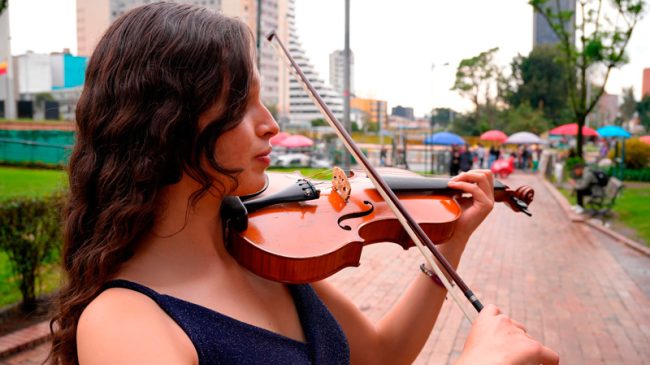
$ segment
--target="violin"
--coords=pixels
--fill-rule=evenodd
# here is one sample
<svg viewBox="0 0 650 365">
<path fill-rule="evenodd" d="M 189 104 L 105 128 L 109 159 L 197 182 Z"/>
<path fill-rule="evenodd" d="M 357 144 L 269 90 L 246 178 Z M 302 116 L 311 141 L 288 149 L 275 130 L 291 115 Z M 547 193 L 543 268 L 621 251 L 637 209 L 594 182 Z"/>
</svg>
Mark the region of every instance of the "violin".
<svg viewBox="0 0 650 365">
<path fill-rule="evenodd" d="M 483 306 L 479 299 L 456 272 L 449 262 L 437 249 L 422 227 L 415 221 L 402 202 L 384 179 L 370 163 L 368 159 L 359 148 L 344 127 L 337 119 L 315 89 L 288 50 L 276 35 L 274 30 L 266 37 L 279 54 L 281 59 L 286 62 L 290 72 L 294 75 L 305 90 L 319 108 L 328 123 L 333 129 L 346 149 L 359 164 L 365 173 L 367 178 L 373 186 L 404 229 L 404 242 L 407 235 L 423 255 L 425 260 L 430 266 L 448 291 L 449 294 L 470 321 L 473 316 L 465 309 L 456 293 L 452 289 L 452 285 L 443 274 L 443 269 L 478 313 L 482 310 Z M 241 203 L 237 204 L 236 199 L 229 199 L 233 204 L 228 203 L 236 218 L 231 220 L 233 226 L 242 231 L 248 229 L 247 210 Z M 299 263 L 307 259 L 300 255 L 297 260 L 285 267 L 281 267 L 275 271 L 281 273 L 272 277 L 291 277 L 282 273 L 297 271 L 296 266 L 308 266 Z M 321 194 L 305 182 L 299 182 L 297 189 L 304 194 L 319 198 Z M 336 218 L 339 224 L 359 214 L 367 214 L 369 200 L 364 200 L 360 203 L 367 207 L 365 212 L 355 212 Z M 350 197 L 344 190 L 352 187 L 350 184 L 340 184 L 336 190 L 338 194 L 346 200 Z M 268 256 L 254 263 L 264 267 L 271 267 L 273 259 Z M 342 247 L 335 248 L 334 255 L 327 255 L 330 259 L 342 256 L 350 250 L 343 250 Z M 323 265 L 329 267 L 328 271 L 336 271 L 336 265 L 329 262 Z M 524 200 L 517 198 L 517 200 L 511 199 L 518 207 L 520 202 L 525 204 Z M 297 218 L 301 219 L 307 214 L 301 210 Z M 295 246 L 302 250 L 304 245 L 298 242 Z M 254 267 L 253 263 L 241 263 L 247 267 Z M 362 243 L 356 243 L 357 249 L 360 253 Z M 350 229 L 343 229 L 352 231 L 352 227 L 344 225 Z M 284 237 L 277 242 L 285 242 Z M 277 195 L 274 200 L 281 201 Z M 348 204 L 339 204 L 342 208 Z M 439 266 L 435 264 L 434 257 Z M 343 181 L 335 182 L 336 185 Z M 231 249 L 233 253 L 237 249 Z M 376 210 L 373 205 L 372 211 Z"/>
<path fill-rule="evenodd" d="M 222 212 L 226 226 L 226 239 L 228 251 L 240 264 L 256 274 L 271 280 L 288 283 L 309 283 L 326 278 L 346 267 L 358 266 L 363 246 L 379 242 L 390 242 L 398 244 L 406 250 L 415 245 L 368 177 L 361 171 L 352 172 L 348 178 L 339 168 L 334 168 L 332 182 L 309 180 L 298 174 L 267 173 L 267 186 L 259 193 L 242 201 L 232 197 L 223 203 Z M 381 171 L 384 180 L 431 240 L 441 245 L 451 237 L 462 211 L 457 199 L 461 192 L 447 187 L 448 179 L 422 177 L 414 173 L 395 170 Z M 530 215 L 527 209 L 533 199 L 534 191 L 525 185 L 514 191 L 496 180 L 494 185 L 495 201 L 505 203 L 514 211 Z"/>
</svg>

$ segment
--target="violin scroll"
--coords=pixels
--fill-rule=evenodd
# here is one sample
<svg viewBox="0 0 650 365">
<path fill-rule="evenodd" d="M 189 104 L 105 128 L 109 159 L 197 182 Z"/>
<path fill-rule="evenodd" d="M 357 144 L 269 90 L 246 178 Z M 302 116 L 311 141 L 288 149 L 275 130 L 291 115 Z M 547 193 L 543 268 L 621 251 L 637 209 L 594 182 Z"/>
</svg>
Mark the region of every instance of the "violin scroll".
<svg viewBox="0 0 650 365">
<path fill-rule="evenodd" d="M 529 216 L 533 215 L 528 211 L 528 207 L 533 200 L 534 196 L 534 190 L 531 186 L 523 185 L 514 190 L 507 188 L 501 191 L 495 191 L 495 201 L 499 202 L 503 202 L 507 204 L 513 211 L 517 212 L 521 212 Z"/>
</svg>

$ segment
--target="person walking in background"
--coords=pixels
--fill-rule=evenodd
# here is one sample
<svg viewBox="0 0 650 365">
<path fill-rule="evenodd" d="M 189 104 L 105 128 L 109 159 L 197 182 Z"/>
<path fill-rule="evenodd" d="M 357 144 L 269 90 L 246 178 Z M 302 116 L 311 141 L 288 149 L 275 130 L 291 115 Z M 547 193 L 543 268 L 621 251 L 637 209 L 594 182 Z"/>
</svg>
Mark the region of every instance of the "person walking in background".
<svg viewBox="0 0 650 365">
<path fill-rule="evenodd" d="M 473 163 L 473 157 L 472 153 L 466 145 L 462 150 L 460 157 L 460 171 L 465 172 L 469 171 L 472 167 Z"/>
<path fill-rule="evenodd" d="M 482 144 L 479 143 L 477 149 L 476 148 L 476 153 L 478 161 L 478 168 L 482 169 L 485 168 L 485 164 L 484 166 L 485 161 L 485 157 L 486 153 L 485 148 Z"/>
<path fill-rule="evenodd" d="M 460 164 L 461 152 L 460 152 L 458 147 L 456 146 L 452 146 L 451 154 L 450 159 L 450 168 L 449 172 L 451 177 L 458 175 L 458 174 L 460 170 Z"/>
<path fill-rule="evenodd" d="M 500 155 L 499 149 L 498 149 L 493 145 L 491 145 L 489 151 L 488 164 L 487 168 L 490 169 L 492 166 L 492 164 L 495 160 L 499 159 L 499 153 Z"/>
<path fill-rule="evenodd" d="M 530 160 L 530 154 L 531 154 L 529 149 L 527 145 L 522 145 L 521 154 L 521 170 L 523 171 L 527 171 L 529 166 Z"/>
</svg>

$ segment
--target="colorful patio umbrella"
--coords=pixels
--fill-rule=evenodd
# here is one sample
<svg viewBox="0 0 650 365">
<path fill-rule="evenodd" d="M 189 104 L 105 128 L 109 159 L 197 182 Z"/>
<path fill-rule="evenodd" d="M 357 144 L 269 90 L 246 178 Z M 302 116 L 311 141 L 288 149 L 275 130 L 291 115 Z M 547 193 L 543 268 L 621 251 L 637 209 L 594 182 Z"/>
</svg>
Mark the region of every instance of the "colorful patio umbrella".
<svg viewBox="0 0 650 365">
<path fill-rule="evenodd" d="M 504 143 L 509 144 L 542 144 L 546 142 L 540 138 L 540 137 L 532 133 L 528 132 L 518 132 L 513 134 L 506 139 Z"/>
<path fill-rule="evenodd" d="M 631 134 L 620 126 L 608 125 L 598 129 L 597 132 L 601 137 L 608 138 L 614 138 L 612 137 L 620 138 L 624 138 L 626 139 L 631 137 Z"/>
<path fill-rule="evenodd" d="M 313 140 L 305 136 L 301 135 L 289 135 L 276 144 L 278 146 L 290 148 L 305 147 L 309 147 L 314 144 Z"/>
<path fill-rule="evenodd" d="M 485 132 L 480 136 L 480 140 L 493 141 L 503 143 L 508 137 L 505 133 L 499 130 L 490 130 Z"/>
<path fill-rule="evenodd" d="M 650 135 L 645 135 L 647 136 L 641 136 L 639 139 L 643 142 L 648 143 L 646 144 L 650 144 Z"/>
<path fill-rule="evenodd" d="M 565 124 L 557 127 L 549 131 L 549 135 L 568 135 L 573 136 L 577 135 L 578 131 L 578 123 L 568 123 L 570 124 Z M 583 136 L 598 136 L 598 133 L 593 129 L 586 126 L 582 126 L 582 132 Z"/>
<path fill-rule="evenodd" d="M 464 145 L 466 142 L 459 136 L 453 133 L 449 132 L 439 132 L 425 138 L 424 143 L 427 145 Z"/>
<path fill-rule="evenodd" d="M 270 139 L 270 144 L 273 146 L 277 145 L 283 140 L 289 136 L 290 136 L 290 134 L 285 132 L 280 132 L 274 136 Z"/>
</svg>

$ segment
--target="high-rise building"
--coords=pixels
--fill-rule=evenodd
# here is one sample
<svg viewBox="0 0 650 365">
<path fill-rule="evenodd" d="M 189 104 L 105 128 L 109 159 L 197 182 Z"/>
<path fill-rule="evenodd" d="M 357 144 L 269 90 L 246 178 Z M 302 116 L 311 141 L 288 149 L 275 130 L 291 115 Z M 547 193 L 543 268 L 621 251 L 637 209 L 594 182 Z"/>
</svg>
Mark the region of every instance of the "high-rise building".
<svg viewBox="0 0 650 365">
<path fill-rule="evenodd" d="M 643 84 L 641 87 L 641 98 L 643 98 L 647 96 L 650 96 L 650 68 L 644 68 L 643 71 Z"/>
<path fill-rule="evenodd" d="M 544 17 L 544 16 L 536 11 L 534 11 L 533 20 L 533 47 L 544 44 L 555 44 L 559 42 L 559 38 Z M 549 1 L 546 6 L 551 9 L 555 14 L 559 11 L 571 11 L 574 15 L 571 19 L 565 26 L 565 30 L 569 33 L 571 40 L 575 39 L 575 20 L 576 0 L 560 0 L 556 1 Z"/>
<path fill-rule="evenodd" d="M 289 45 L 289 50 L 295 60 L 307 78 L 337 119 L 341 119 L 343 114 L 343 98 L 321 79 L 310 62 L 303 49 L 296 35 L 292 32 Z M 290 126 L 300 128 L 310 128 L 312 120 L 324 118 L 317 106 L 310 98 L 302 86 L 293 76 L 290 80 Z"/>
<path fill-rule="evenodd" d="M 343 114 L 343 96 L 335 91 L 320 78 L 315 69 L 306 55 L 298 38 L 295 28 L 293 0 L 288 0 L 290 5 L 287 24 L 289 36 L 289 51 L 307 78 L 326 104 L 331 110 L 337 119 L 341 119 Z M 315 119 L 322 119 L 323 115 L 294 76 L 289 76 L 289 83 L 290 109 L 289 127 L 303 128 L 307 129 L 311 127 L 311 121 Z"/>
<path fill-rule="evenodd" d="M 336 50 L 330 54 L 329 65 L 329 78 L 330 84 L 333 88 L 336 91 L 342 95 L 344 94 L 345 55 L 343 50 Z M 351 96 L 355 95 L 354 88 L 354 55 L 352 51 L 350 51 L 350 94 Z"/>
</svg>

